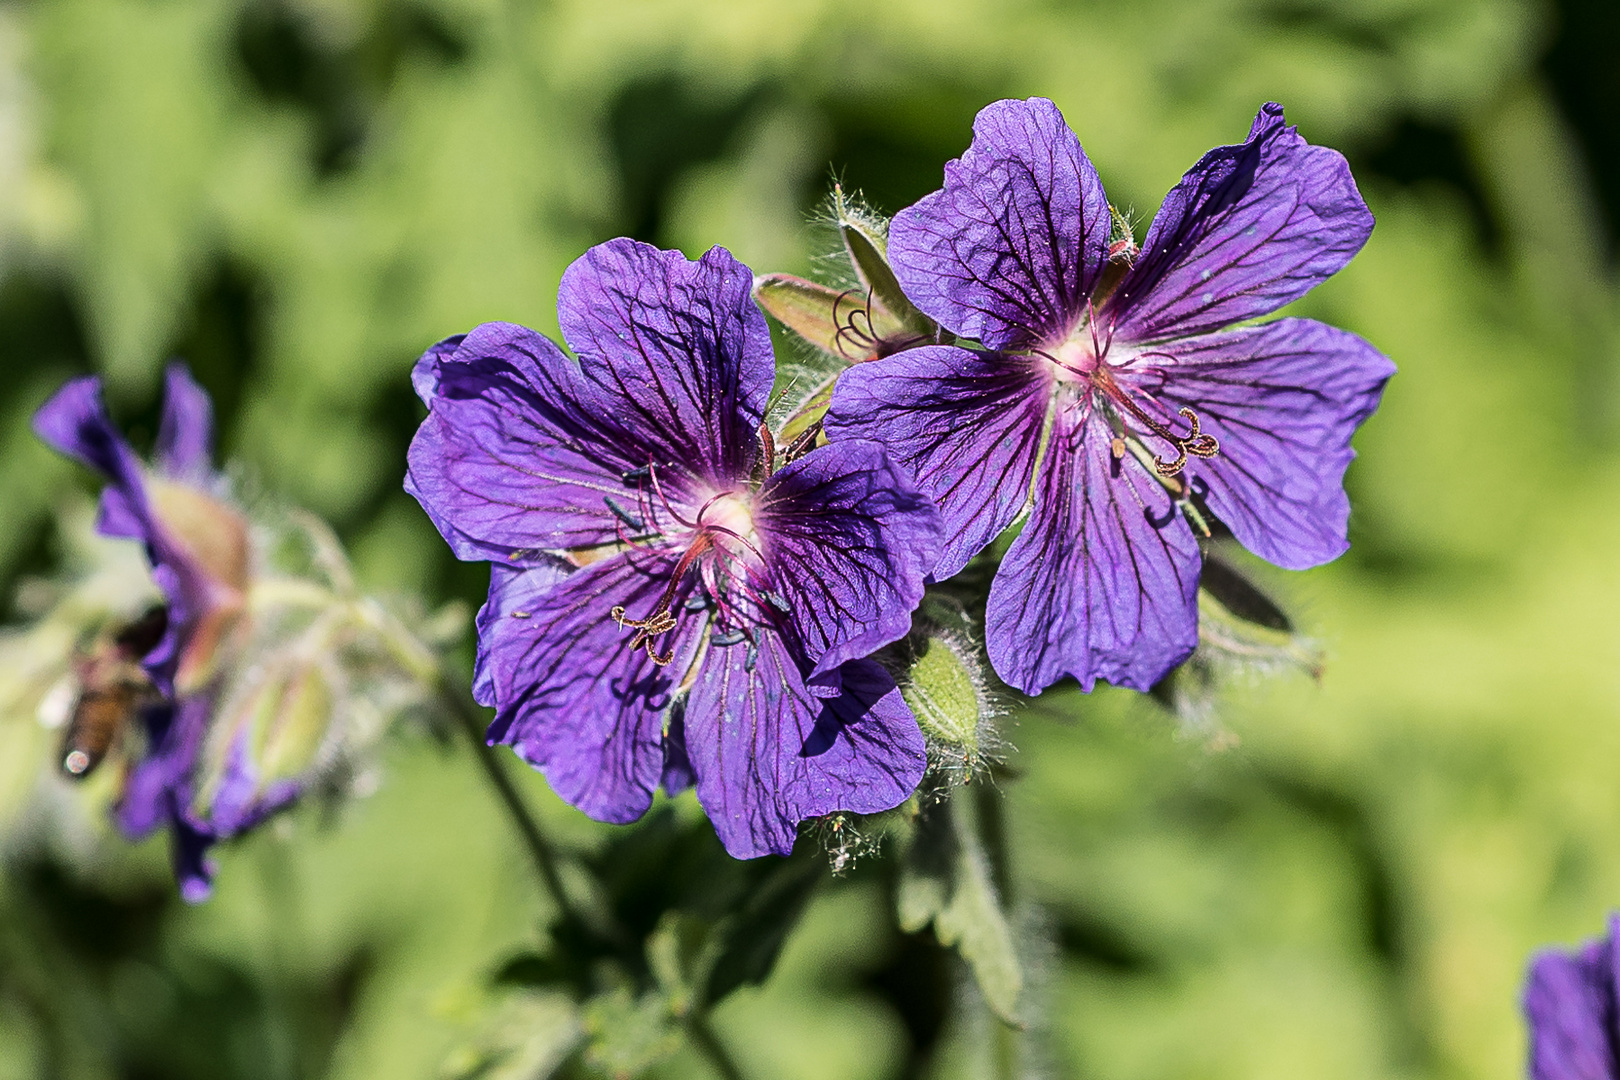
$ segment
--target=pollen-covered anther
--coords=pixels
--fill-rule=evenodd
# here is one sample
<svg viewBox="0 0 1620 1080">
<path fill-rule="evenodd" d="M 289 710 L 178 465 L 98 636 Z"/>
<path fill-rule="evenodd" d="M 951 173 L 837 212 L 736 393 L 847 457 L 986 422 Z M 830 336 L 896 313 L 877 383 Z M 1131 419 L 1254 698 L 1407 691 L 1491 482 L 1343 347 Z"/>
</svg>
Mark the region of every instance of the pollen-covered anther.
<svg viewBox="0 0 1620 1080">
<path fill-rule="evenodd" d="M 1169 462 L 1155 456 L 1154 463 L 1156 471 L 1164 478 L 1173 478 L 1184 468 L 1189 454 L 1205 459 L 1216 457 L 1220 450 L 1219 441 L 1212 435 L 1201 432 L 1199 416 L 1191 408 L 1183 407 L 1177 411 L 1190 425 L 1190 433 L 1182 438 L 1159 432 L 1177 447 L 1178 455 L 1175 460 Z"/>
</svg>

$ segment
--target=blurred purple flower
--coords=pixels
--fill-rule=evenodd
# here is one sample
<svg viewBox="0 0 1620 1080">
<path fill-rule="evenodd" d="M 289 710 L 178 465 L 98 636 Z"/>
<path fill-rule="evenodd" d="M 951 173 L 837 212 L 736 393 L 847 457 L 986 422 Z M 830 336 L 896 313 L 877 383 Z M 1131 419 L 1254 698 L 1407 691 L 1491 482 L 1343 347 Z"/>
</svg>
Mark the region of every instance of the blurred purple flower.
<svg viewBox="0 0 1620 1080">
<path fill-rule="evenodd" d="M 1616 950 L 1620 947 L 1620 914 L 1610 915 L 1608 936 L 1584 945 L 1572 954 L 1554 950 L 1541 951 L 1531 962 L 1523 1002 L 1530 1029 L 1530 1080 L 1620 1080 L 1620 965 Z"/>
<path fill-rule="evenodd" d="M 97 530 L 104 535 L 142 540 L 167 610 L 166 628 L 159 643 L 139 661 L 162 698 L 140 711 L 146 734 L 146 753 L 131 768 L 114 816 L 126 835 L 139 839 L 165 824 L 171 825 L 177 877 L 188 901 L 207 897 L 211 872 L 205 850 L 221 834 L 216 824 L 200 820 L 191 810 L 191 777 L 207 728 L 213 678 L 220 646 L 241 615 L 248 578 L 248 531 L 245 519 L 218 496 L 220 484 L 211 467 L 212 407 L 205 393 L 178 363 L 168 368 L 164 406 L 152 468 L 143 465 L 111 422 L 102 400 L 99 378 L 78 378 L 65 385 L 35 414 L 34 429 L 43 441 L 101 473 L 108 483 L 101 496 Z"/>
<path fill-rule="evenodd" d="M 979 113 L 971 149 L 946 167 L 945 186 L 895 217 L 887 243 L 895 274 L 914 303 L 944 327 L 985 347 L 927 346 L 859 365 L 840 376 L 826 424 L 831 437 L 880 440 L 941 508 L 947 539 L 933 576 L 947 579 L 1033 505 L 991 588 L 986 625 L 989 656 L 1002 679 L 1031 694 L 1070 674 L 1089 690 L 1098 678 L 1146 690 L 1196 647 L 1200 551 L 1181 506 L 1204 505 L 1252 551 L 1286 568 L 1306 568 L 1345 551 L 1348 504 L 1342 485 L 1352 432 L 1375 408 L 1393 365 L 1357 336 L 1302 318 L 1222 329 L 1273 312 L 1344 266 L 1367 239 L 1373 222 L 1339 153 L 1304 142 L 1273 103 L 1262 108 L 1246 142 L 1207 153 L 1164 200 L 1138 255 L 1128 238 L 1110 244 L 1111 212 L 1095 171 L 1054 104 L 1038 99 L 996 102 Z"/>
<path fill-rule="evenodd" d="M 693 784 L 728 851 L 739 858 L 791 850 L 799 821 L 835 811 L 876 812 L 897 805 L 917 786 L 925 765 L 924 739 L 892 680 L 867 654 L 904 635 L 939 547 L 937 514 L 874 443 L 856 440 L 817 450 L 773 472 L 774 454 L 761 422 L 775 372 L 768 327 L 750 298 L 752 272 L 719 247 L 695 261 L 636 242 L 619 239 L 593 248 L 567 270 L 559 290 L 559 322 L 577 363 L 547 339 L 518 325 L 486 324 L 429 350 L 413 379 L 430 411 L 411 446 L 407 483 L 459 558 L 495 560 L 489 601 L 479 618 L 480 698 L 499 708 L 489 734 L 541 770 L 560 796 L 600 821 L 629 822 L 645 812 L 658 785 L 673 793 Z"/>
</svg>

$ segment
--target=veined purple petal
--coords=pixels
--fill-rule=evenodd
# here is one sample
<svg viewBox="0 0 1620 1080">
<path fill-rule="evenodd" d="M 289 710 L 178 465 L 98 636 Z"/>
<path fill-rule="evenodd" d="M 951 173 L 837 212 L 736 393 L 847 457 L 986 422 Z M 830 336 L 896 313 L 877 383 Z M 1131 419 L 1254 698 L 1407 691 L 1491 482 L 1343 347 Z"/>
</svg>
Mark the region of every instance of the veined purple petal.
<svg viewBox="0 0 1620 1080">
<path fill-rule="evenodd" d="M 743 646 L 709 649 L 685 710 L 685 736 L 701 802 L 728 852 L 738 859 L 791 852 L 799 822 L 839 810 L 869 814 L 892 808 L 907 798 L 921 780 L 927 759 L 922 734 L 890 677 L 876 664 L 865 660 L 846 663 L 841 672 L 841 695 L 830 700 L 811 695 L 801 679 L 797 663 L 776 633 L 760 631 L 753 654 Z"/>
<path fill-rule="evenodd" d="M 668 552 L 632 551 L 583 568 L 537 596 L 533 609 L 518 609 L 493 622 L 486 635 L 500 711 L 489 731 L 490 741 L 510 744 L 520 757 L 542 770 L 558 795 L 599 821 L 629 823 L 646 811 L 664 768 L 663 727 L 671 705 L 675 679 L 689 667 L 707 619 L 700 617 L 682 619 L 675 631 L 658 639 L 657 647 L 674 651 L 676 661 L 667 667 L 656 666 L 643 649 L 629 648 L 635 630 L 618 626 L 609 612 L 621 605 L 629 618 L 644 618 L 654 607 L 677 560 Z M 676 612 L 689 594 L 693 578 L 689 575 L 674 594 Z"/>
<path fill-rule="evenodd" d="M 165 476 L 199 486 L 206 486 L 212 474 L 213 408 L 207 393 L 194 381 L 185 365 L 172 362 L 166 371 L 164 404 L 154 454 L 158 469 Z"/>
<path fill-rule="evenodd" d="M 1617 1012 L 1616 922 L 1611 918 L 1609 938 L 1584 945 L 1575 955 L 1549 950 L 1538 955 L 1531 964 L 1523 1002 L 1530 1029 L 1530 1080 L 1617 1080 L 1620 1076 L 1620 1016 Z"/>
<path fill-rule="evenodd" d="M 1028 358 L 977 353 L 949 346 L 929 346 L 852 367 L 839 376 L 825 424 L 835 444 L 847 439 L 872 439 L 882 444 L 890 456 L 940 508 L 945 541 L 932 574 L 938 580 L 952 576 L 1014 520 L 1028 500 L 1032 473 L 1053 385 L 1046 369 Z"/>
<path fill-rule="evenodd" d="M 490 646 L 491 636 L 497 624 L 517 612 L 532 610 L 542 596 L 572 572 L 573 568 L 560 560 L 548 558 L 528 566 L 516 566 L 500 563 L 491 563 L 491 582 L 487 600 L 480 608 L 475 621 L 478 643 L 471 694 L 479 704 L 489 707 L 497 706 Z"/>
<path fill-rule="evenodd" d="M 1164 490 L 1129 453 L 1117 461 L 1111 454 L 1109 432 L 1095 416 L 1080 421 L 1068 410 L 1057 418 L 1040 472 L 1032 514 L 1003 561 L 990 589 L 986 622 L 987 648 L 994 669 L 1005 682 L 1032 695 L 1069 674 L 1088 692 L 1098 679 L 1146 691 L 1197 645 L 1196 595 L 1201 556 L 1191 531 Z"/>
<path fill-rule="evenodd" d="M 612 506 L 635 508 L 641 488 L 622 477 L 648 461 L 639 440 L 615 432 L 615 420 L 581 401 L 588 392 L 577 366 L 546 338 L 518 325 L 483 323 L 467 336 L 452 358 L 441 357 L 434 400 L 409 449 L 406 488 L 420 502 L 459 558 L 500 560 L 527 549 L 560 549 L 615 542 L 624 526 Z"/>
<path fill-rule="evenodd" d="M 901 286 L 918 308 L 957 334 L 978 339 L 993 350 L 1063 337 L 1083 313 L 1106 257 L 1110 220 L 1105 194 L 1094 169 L 1055 105 L 1044 98 L 997 101 L 981 111 L 974 122 L 974 142 L 961 158 L 946 165 L 944 187 L 894 216 L 886 250 Z"/>
<path fill-rule="evenodd" d="M 592 248 L 566 270 L 559 287 L 558 314 L 564 337 L 580 358 L 593 406 L 644 436 L 656 462 L 671 461 L 722 486 L 748 476 L 758 455 L 758 430 L 774 377 L 774 358 L 766 319 L 752 300 L 753 273 L 723 248 L 713 248 L 697 261 L 623 237 Z"/>
<path fill-rule="evenodd" d="M 437 396 L 439 364 L 442 360 L 453 356 L 467 335 L 457 334 L 447 338 L 430 347 L 413 365 L 411 376 L 413 388 L 425 406 L 431 409 Z"/>
<path fill-rule="evenodd" d="M 1369 237 L 1374 221 L 1355 185 L 1344 157 L 1333 149 L 1309 145 L 1283 118 L 1282 106 L 1267 103 L 1260 111 L 1244 144 L 1216 148 L 1205 155 L 1167 196 L 1155 217 L 1134 264 L 1100 317 L 1119 341 L 1138 342 L 1201 334 L 1269 313 L 1299 297 L 1346 265 Z"/>
<path fill-rule="evenodd" d="M 762 487 L 754 519 L 772 597 L 766 603 L 779 605 L 806 660 L 815 666 L 809 677 L 833 674 L 845 661 L 861 658 L 906 634 L 923 592 L 923 579 L 939 558 L 942 529 L 934 506 L 891 461 L 876 442 L 849 438 L 816 450 L 772 475 Z"/>
<path fill-rule="evenodd" d="M 1143 355 L 1124 377 L 1160 404 L 1155 411 L 1176 432 L 1187 426 L 1175 411 L 1188 406 L 1198 415 L 1203 432 L 1215 436 L 1221 448 L 1214 458 L 1190 461 L 1184 474 L 1196 492 L 1204 481 L 1208 506 L 1248 549 L 1280 567 L 1302 569 L 1330 561 L 1347 550 L 1348 501 L 1342 477 L 1354 455 L 1349 442 L 1356 428 L 1374 412 L 1394 365 L 1358 336 L 1311 320 L 1285 319 L 1263 325 L 1164 343 L 1161 355 Z"/>
</svg>

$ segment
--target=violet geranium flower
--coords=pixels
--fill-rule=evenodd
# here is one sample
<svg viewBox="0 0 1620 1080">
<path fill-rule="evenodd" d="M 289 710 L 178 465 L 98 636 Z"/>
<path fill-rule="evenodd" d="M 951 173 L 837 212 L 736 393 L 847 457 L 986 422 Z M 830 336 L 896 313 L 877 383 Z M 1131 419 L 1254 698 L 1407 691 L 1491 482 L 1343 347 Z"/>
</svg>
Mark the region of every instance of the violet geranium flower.
<svg viewBox="0 0 1620 1080">
<path fill-rule="evenodd" d="M 242 614 L 248 575 L 248 529 L 245 519 L 219 496 L 219 479 L 211 468 L 212 407 L 204 392 L 178 363 L 168 368 L 164 406 L 152 468 L 143 465 L 113 425 L 103 404 L 99 378 L 87 377 L 69 381 L 35 414 L 34 430 L 46 443 L 97 471 L 109 482 L 101 497 L 97 529 L 103 535 L 141 540 L 165 603 L 164 630 L 156 645 L 139 660 L 157 694 L 140 712 L 147 750 L 131 767 L 114 817 L 122 832 L 136 839 L 169 825 L 182 895 L 195 902 L 208 896 L 211 870 L 205 854 L 219 833 L 191 811 L 193 769 L 207 731 L 213 681 L 221 646 Z M 85 771 L 94 762 L 69 752 L 63 768 L 72 774 Z"/>
<path fill-rule="evenodd" d="M 1196 647 L 1200 550 L 1181 508 L 1212 512 L 1248 549 L 1283 567 L 1305 569 L 1345 551 L 1348 504 L 1342 485 L 1354 429 L 1373 411 L 1394 366 L 1361 338 L 1316 322 L 1294 318 L 1224 329 L 1277 310 L 1344 266 L 1366 240 L 1373 222 L 1339 153 L 1304 142 L 1273 103 L 1262 108 L 1246 142 L 1207 153 L 1165 199 L 1138 254 L 1128 239 L 1110 244 L 1111 212 L 1096 173 L 1054 104 L 1038 99 L 992 103 L 978 115 L 971 149 L 946 167 L 945 186 L 895 217 L 887 244 L 896 278 L 920 310 L 983 350 L 931 345 L 856 366 L 840 376 L 825 425 L 834 442 L 852 437 L 880 440 L 941 508 L 947 538 L 934 577 L 949 578 L 1029 507 L 1028 521 L 1004 558 L 990 591 L 986 628 L 989 657 L 1003 680 L 1031 694 L 1070 674 L 1089 690 L 1098 678 L 1146 690 Z"/>
<path fill-rule="evenodd" d="M 1620 1080 L 1620 943 L 1620 915 L 1611 915 L 1607 937 L 1587 943 L 1572 954 L 1552 949 L 1538 954 L 1531 963 L 1523 1002 L 1530 1029 L 1530 1080 Z"/>
<path fill-rule="evenodd" d="M 499 559 L 479 631 L 485 697 L 499 707 L 489 735 L 541 770 L 560 796 L 599 820 L 627 823 L 645 812 L 659 783 L 672 793 L 692 784 L 728 851 L 738 858 L 791 850 L 799 821 L 835 811 L 876 812 L 899 804 L 918 784 L 925 766 L 924 739 L 892 680 L 867 654 L 905 634 L 940 545 L 937 513 L 873 442 L 852 439 L 780 465 L 762 420 L 775 369 L 768 328 L 750 296 L 752 272 L 721 248 L 695 261 L 627 239 L 594 247 L 567 269 L 559 290 L 559 322 L 579 361 L 519 325 L 486 324 L 429 352 L 413 379 L 430 410 L 410 448 L 407 484 L 460 558 Z"/>
</svg>

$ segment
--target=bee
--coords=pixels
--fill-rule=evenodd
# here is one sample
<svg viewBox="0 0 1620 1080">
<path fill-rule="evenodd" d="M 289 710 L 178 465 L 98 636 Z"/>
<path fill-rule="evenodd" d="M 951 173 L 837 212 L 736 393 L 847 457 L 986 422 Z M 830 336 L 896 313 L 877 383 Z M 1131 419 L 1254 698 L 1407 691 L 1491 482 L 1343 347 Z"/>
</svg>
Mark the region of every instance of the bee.
<svg viewBox="0 0 1620 1080">
<path fill-rule="evenodd" d="M 70 778 L 83 779 L 103 760 L 131 719 L 145 706 L 157 701 L 159 692 L 138 661 L 157 646 L 167 628 L 167 610 L 157 605 L 107 638 L 97 642 L 88 655 L 76 659 L 79 692 L 61 746 L 61 768 Z"/>
</svg>

